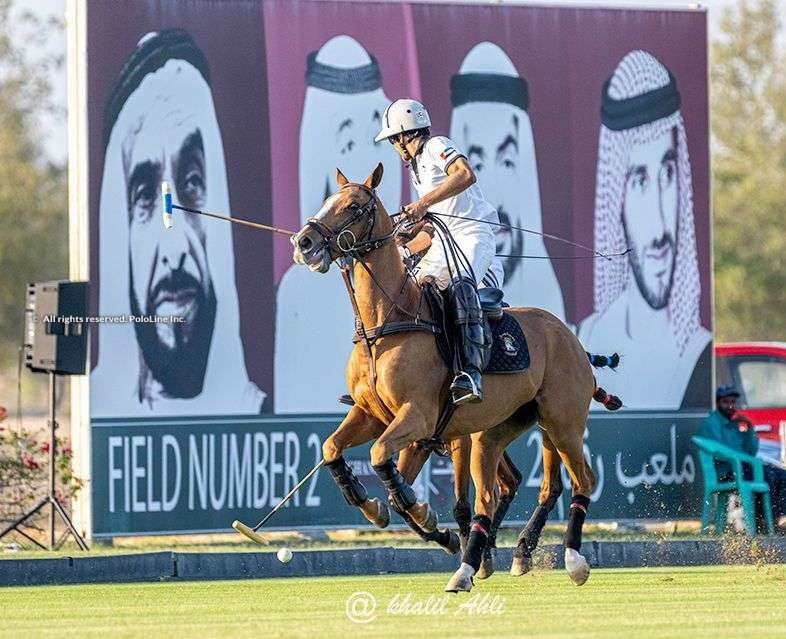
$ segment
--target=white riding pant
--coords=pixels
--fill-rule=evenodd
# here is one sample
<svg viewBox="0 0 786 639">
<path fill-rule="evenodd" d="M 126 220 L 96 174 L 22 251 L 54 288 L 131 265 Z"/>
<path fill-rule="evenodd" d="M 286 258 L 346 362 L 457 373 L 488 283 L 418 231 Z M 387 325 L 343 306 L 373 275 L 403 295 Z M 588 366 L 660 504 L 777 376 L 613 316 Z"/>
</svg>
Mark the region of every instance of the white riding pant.
<svg viewBox="0 0 786 639">
<path fill-rule="evenodd" d="M 502 288 L 503 272 L 501 260 L 496 257 L 496 244 L 492 228 L 487 224 L 469 222 L 450 230 L 456 243 L 459 256 L 459 263 L 462 263 L 461 252 L 470 265 L 479 288 L 490 286 Z M 447 288 L 452 277 L 464 276 L 471 277 L 464 266 L 459 273 L 455 272 L 454 260 L 451 256 L 449 269 L 443 241 L 437 231 L 433 238 L 430 248 L 418 264 L 417 271 L 418 279 L 433 275 L 440 290 Z"/>
</svg>

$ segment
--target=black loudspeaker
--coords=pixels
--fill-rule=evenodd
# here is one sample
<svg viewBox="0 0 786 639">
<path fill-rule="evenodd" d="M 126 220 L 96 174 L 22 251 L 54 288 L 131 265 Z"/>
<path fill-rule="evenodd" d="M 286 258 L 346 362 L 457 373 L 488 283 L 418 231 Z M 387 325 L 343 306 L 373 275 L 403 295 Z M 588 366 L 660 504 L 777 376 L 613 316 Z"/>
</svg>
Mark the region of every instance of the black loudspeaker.
<svg viewBox="0 0 786 639">
<path fill-rule="evenodd" d="M 30 370 L 38 372 L 52 372 L 65 375 L 85 375 L 88 338 L 88 333 L 86 320 L 88 300 L 88 282 L 56 281 L 29 283 L 27 290 L 27 300 L 25 310 L 26 336 L 24 348 L 26 365 Z"/>
</svg>

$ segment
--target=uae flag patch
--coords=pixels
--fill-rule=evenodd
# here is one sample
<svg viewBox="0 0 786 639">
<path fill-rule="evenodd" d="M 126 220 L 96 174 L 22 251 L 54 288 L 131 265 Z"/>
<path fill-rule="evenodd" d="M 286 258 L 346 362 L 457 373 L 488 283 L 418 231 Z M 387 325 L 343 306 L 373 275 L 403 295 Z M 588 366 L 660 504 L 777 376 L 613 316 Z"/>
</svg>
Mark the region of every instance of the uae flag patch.
<svg viewBox="0 0 786 639">
<path fill-rule="evenodd" d="M 447 147 L 440 153 L 440 157 L 443 161 L 447 159 L 453 154 L 455 153 L 455 149 L 452 147 Z"/>
</svg>

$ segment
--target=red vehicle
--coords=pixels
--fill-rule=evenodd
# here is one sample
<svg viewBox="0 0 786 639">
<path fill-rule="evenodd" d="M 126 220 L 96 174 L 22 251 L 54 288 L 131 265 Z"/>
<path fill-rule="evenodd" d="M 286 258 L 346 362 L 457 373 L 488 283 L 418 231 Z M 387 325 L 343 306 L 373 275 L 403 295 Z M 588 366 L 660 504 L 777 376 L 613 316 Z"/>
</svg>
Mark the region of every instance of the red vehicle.
<svg viewBox="0 0 786 639">
<path fill-rule="evenodd" d="M 760 456 L 773 457 L 786 465 L 786 342 L 740 342 L 715 345 L 717 385 L 734 384 L 741 393 L 738 403 L 740 412 L 747 416 L 755 426 L 761 442 Z"/>
</svg>

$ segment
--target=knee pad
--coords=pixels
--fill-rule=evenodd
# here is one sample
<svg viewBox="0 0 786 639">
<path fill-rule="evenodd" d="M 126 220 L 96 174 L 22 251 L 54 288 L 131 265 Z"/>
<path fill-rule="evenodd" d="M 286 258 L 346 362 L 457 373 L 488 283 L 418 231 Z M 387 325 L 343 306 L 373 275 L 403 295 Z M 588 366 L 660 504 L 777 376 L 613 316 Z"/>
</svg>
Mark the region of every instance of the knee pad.
<svg viewBox="0 0 786 639">
<path fill-rule="evenodd" d="M 463 277 L 451 283 L 448 296 L 454 323 L 459 324 L 481 324 L 483 319 L 480 301 L 478 295 L 474 282 L 468 278 Z"/>
</svg>

